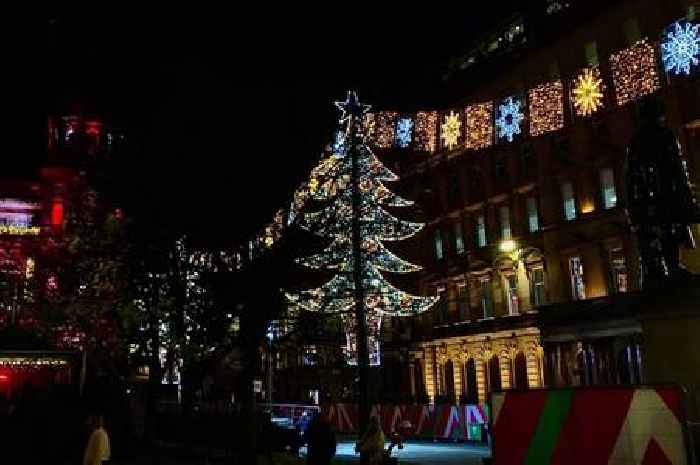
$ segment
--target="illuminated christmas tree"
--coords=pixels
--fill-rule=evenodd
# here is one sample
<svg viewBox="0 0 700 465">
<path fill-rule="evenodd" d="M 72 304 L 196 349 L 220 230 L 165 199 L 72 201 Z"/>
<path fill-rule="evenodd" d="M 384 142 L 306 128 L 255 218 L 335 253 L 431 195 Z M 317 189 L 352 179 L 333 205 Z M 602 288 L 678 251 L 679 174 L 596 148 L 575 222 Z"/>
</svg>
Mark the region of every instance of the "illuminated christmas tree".
<svg viewBox="0 0 700 465">
<path fill-rule="evenodd" d="M 345 135 L 342 144 L 334 144 L 330 155 L 322 160 L 312 172 L 308 185 L 309 197 L 324 203 L 325 207 L 317 211 L 301 214 L 300 224 L 305 228 L 332 241 L 326 249 L 315 255 L 299 260 L 304 266 L 331 271 L 336 275 L 319 288 L 286 294 L 291 304 L 307 311 L 332 312 L 342 315 L 347 336 L 345 350 L 348 363 L 357 364 L 356 337 L 354 262 L 352 224 L 353 220 L 352 155 L 351 151 L 355 150 L 359 196 L 359 243 L 362 285 L 366 315 L 370 365 L 380 365 L 380 333 L 382 316 L 410 316 L 427 310 L 437 301 L 437 297 L 424 297 L 412 295 L 400 290 L 388 282 L 383 273 L 406 273 L 417 271 L 420 267 L 401 259 L 384 246 L 384 242 L 402 240 L 412 236 L 422 229 L 423 224 L 399 219 L 387 211 L 385 207 L 407 207 L 413 204 L 390 191 L 383 183 L 398 180 L 396 175 L 384 166 L 368 147 L 363 125 L 355 124 L 367 110 L 368 106 L 360 106 L 354 93 L 349 93 L 346 101 L 336 103 L 343 113 L 340 119 L 341 130 Z M 348 114 L 350 105 L 360 109 L 357 115 Z"/>
</svg>

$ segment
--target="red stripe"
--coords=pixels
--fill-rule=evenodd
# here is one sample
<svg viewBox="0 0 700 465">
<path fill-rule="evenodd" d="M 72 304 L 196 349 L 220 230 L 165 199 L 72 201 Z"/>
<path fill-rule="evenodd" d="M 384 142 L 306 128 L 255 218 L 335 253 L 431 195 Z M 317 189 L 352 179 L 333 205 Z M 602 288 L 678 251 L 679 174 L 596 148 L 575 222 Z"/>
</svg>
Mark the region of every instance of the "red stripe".
<svg viewBox="0 0 700 465">
<path fill-rule="evenodd" d="M 666 405 L 680 422 L 682 418 L 681 403 L 681 392 L 679 388 L 656 388 L 657 395 L 659 395 Z"/>
<path fill-rule="evenodd" d="M 552 455 L 550 465 L 607 465 L 625 419 L 634 393 L 634 389 L 584 389 L 576 392 L 572 401 L 571 408 L 559 435 L 559 439 Z"/>
<path fill-rule="evenodd" d="M 495 465 L 519 465 L 523 464 L 547 396 L 547 391 L 531 391 L 526 393 L 512 392 L 505 393 L 504 401 L 494 427 L 494 443 L 504 441 L 508 446 L 498 448 L 498 453 L 493 456 Z"/>
</svg>

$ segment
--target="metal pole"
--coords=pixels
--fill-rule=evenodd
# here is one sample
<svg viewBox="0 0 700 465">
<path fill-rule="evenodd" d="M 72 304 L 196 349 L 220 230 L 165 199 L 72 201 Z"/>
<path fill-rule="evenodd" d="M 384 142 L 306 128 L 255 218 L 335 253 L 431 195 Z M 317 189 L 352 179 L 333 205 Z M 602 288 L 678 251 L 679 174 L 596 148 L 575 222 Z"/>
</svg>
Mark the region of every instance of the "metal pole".
<svg viewBox="0 0 700 465">
<path fill-rule="evenodd" d="M 272 386 L 273 374 L 272 369 L 273 371 L 272 354 L 272 337 L 268 337 L 268 393 L 267 398 L 268 410 L 271 416 L 272 414 Z"/>
<path fill-rule="evenodd" d="M 362 123 L 355 120 L 356 115 L 350 115 L 349 120 L 347 137 L 350 141 L 350 151 L 352 167 L 352 236 L 353 258 L 353 270 L 355 313 L 357 323 L 356 332 L 357 360 L 359 372 L 359 380 L 358 384 L 359 394 L 359 430 L 360 434 L 364 433 L 369 422 L 370 408 L 368 394 L 368 384 L 369 354 L 367 342 L 367 326 L 363 282 L 363 264 L 361 246 L 362 237 L 360 225 L 361 207 L 361 198 L 359 186 L 359 177 L 360 173 L 358 156 L 359 144 L 354 125 Z"/>
</svg>

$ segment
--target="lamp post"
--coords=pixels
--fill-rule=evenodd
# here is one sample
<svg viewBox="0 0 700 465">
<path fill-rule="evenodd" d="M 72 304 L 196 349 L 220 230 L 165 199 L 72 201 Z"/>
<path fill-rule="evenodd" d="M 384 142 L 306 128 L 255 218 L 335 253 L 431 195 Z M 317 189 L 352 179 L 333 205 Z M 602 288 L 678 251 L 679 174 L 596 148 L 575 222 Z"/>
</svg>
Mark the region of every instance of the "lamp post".
<svg viewBox="0 0 700 465">
<path fill-rule="evenodd" d="M 272 324 L 271 323 L 266 334 L 268 342 L 268 363 L 267 402 L 268 411 L 272 416 L 272 388 L 273 374 L 272 351 L 272 343 L 274 336 L 272 328 Z"/>
</svg>

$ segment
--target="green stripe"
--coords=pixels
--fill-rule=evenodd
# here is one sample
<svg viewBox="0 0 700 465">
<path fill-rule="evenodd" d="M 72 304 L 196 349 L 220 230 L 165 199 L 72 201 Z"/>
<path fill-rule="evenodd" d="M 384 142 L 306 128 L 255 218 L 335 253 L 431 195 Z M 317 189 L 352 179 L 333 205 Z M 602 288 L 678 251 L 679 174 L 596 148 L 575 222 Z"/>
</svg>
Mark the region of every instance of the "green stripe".
<svg viewBox="0 0 700 465">
<path fill-rule="evenodd" d="M 557 442 L 562 426 L 569 411 L 574 393 L 575 392 L 570 389 L 549 392 L 526 456 L 525 461 L 525 465 L 548 465 Z"/>
</svg>

